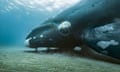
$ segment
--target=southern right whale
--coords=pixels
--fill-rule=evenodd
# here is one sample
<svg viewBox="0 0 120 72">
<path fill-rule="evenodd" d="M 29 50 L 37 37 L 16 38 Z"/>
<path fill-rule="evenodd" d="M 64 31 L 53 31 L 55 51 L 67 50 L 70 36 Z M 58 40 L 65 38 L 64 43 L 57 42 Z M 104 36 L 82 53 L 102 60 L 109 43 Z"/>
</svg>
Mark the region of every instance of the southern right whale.
<svg viewBox="0 0 120 72">
<path fill-rule="evenodd" d="M 120 35 L 119 37 L 120 33 L 115 31 L 119 31 L 119 27 L 120 11 L 120 0 L 84 0 L 74 6 L 64 11 L 58 15 L 43 22 L 42 25 L 32 30 L 32 31 L 26 38 L 25 42 L 28 47 L 37 49 L 39 47 L 58 47 L 59 49 L 66 50 L 73 50 L 75 46 L 79 46 L 83 48 L 82 49 L 81 53 L 84 55 L 88 56 L 92 56 L 92 57 L 104 60 L 108 60 L 112 62 L 116 62 L 120 63 L 120 60 L 116 60 L 116 59 L 120 59 L 120 53 L 119 55 L 120 49 Z M 113 25 L 114 30 L 101 30 L 104 29 L 105 25 Z M 104 26 L 103 28 L 101 27 Z M 103 35 L 100 35 L 101 34 Z M 103 45 L 105 46 L 102 46 Z M 110 48 L 111 47 L 113 48 Z M 115 53 L 116 52 L 118 53 Z"/>
</svg>

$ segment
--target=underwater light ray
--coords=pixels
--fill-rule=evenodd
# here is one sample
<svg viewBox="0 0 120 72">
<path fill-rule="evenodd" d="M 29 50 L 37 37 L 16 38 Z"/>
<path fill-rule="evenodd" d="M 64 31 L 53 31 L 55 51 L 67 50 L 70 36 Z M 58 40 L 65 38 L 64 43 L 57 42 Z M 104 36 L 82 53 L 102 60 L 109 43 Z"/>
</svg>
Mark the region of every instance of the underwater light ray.
<svg viewBox="0 0 120 72">
<path fill-rule="evenodd" d="M 63 9 L 61 10 L 68 8 L 77 3 L 82 0 L 68 0 L 70 1 L 62 0 L 46 0 L 48 1 L 44 0 L 28 0 L 30 1 L 26 0 L 16 0 L 8 1 L 10 0 L 5 0 L 0 2 L 4 2 L 4 7 L 2 7 L 1 6 L 0 11 L 7 12 L 9 12 L 14 9 L 21 9 L 21 7 L 28 10 L 37 11 L 41 11 L 54 12 L 52 11 Z"/>
</svg>

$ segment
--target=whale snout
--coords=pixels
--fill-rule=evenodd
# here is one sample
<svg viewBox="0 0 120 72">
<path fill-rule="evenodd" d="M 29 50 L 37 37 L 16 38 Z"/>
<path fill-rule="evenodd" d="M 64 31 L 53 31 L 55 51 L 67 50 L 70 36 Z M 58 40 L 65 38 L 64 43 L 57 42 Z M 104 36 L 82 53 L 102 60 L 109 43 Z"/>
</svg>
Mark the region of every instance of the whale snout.
<svg viewBox="0 0 120 72">
<path fill-rule="evenodd" d="M 28 47 L 30 46 L 30 42 L 31 38 L 28 38 L 30 39 L 26 39 L 24 42 L 24 44 L 27 48 Z"/>
</svg>

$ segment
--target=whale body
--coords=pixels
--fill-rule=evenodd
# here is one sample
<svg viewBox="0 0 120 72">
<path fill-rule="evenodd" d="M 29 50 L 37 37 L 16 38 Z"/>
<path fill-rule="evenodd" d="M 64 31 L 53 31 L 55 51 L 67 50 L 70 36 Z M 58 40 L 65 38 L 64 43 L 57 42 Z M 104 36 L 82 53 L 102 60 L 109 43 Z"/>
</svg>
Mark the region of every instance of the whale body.
<svg viewBox="0 0 120 72">
<path fill-rule="evenodd" d="M 72 7 L 67 9 L 59 14 L 53 18 L 51 18 L 43 22 L 42 25 L 32 30 L 30 34 L 26 37 L 26 45 L 31 48 L 46 47 L 57 47 L 64 50 L 70 50 L 74 49 L 75 46 L 79 46 L 83 47 L 85 46 L 89 47 L 94 50 L 98 52 L 115 58 L 120 59 L 120 38 L 119 34 L 120 36 L 120 0 L 83 0 Z"/>
</svg>

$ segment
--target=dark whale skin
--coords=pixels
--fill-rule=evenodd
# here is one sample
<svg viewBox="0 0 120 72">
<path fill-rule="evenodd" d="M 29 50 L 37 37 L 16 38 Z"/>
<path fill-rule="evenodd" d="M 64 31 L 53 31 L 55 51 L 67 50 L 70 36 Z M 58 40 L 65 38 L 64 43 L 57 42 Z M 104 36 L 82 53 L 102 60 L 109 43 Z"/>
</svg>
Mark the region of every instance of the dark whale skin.
<svg viewBox="0 0 120 72">
<path fill-rule="evenodd" d="M 42 23 L 42 25 L 32 30 L 30 34 L 26 37 L 26 40 L 29 39 L 29 46 L 30 48 L 47 47 L 57 47 L 64 50 L 72 50 L 75 46 L 79 46 L 84 47 L 84 45 L 89 47 L 97 51 L 97 52 L 101 52 L 102 51 L 92 44 L 90 44 L 94 41 L 98 39 L 96 38 L 92 41 L 91 41 L 87 38 L 83 36 L 88 33 L 87 32 L 87 31 L 91 31 L 95 29 L 94 28 L 105 25 L 116 22 L 115 20 L 120 18 L 120 0 L 84 0 L 80 2 L 72 7 L 68 9 L 67 9 L 59 14 L 53 18 L 47 20 Z M 70 23 L 70 26 L 64 29 L 64 28 L 59 29 L 59 25 L 66 23 L 67 23 L 68 26 Z M 119 60 L 120 57 L 120 55 L 115 58 L 118 58 Z M 94 34 L 96 34 L 93 32 L 88 32 Z M 118 50 L 120 50 L 119 48 Z M 114 55 L 113 57 L 115 57 Z"/>
</svg>

